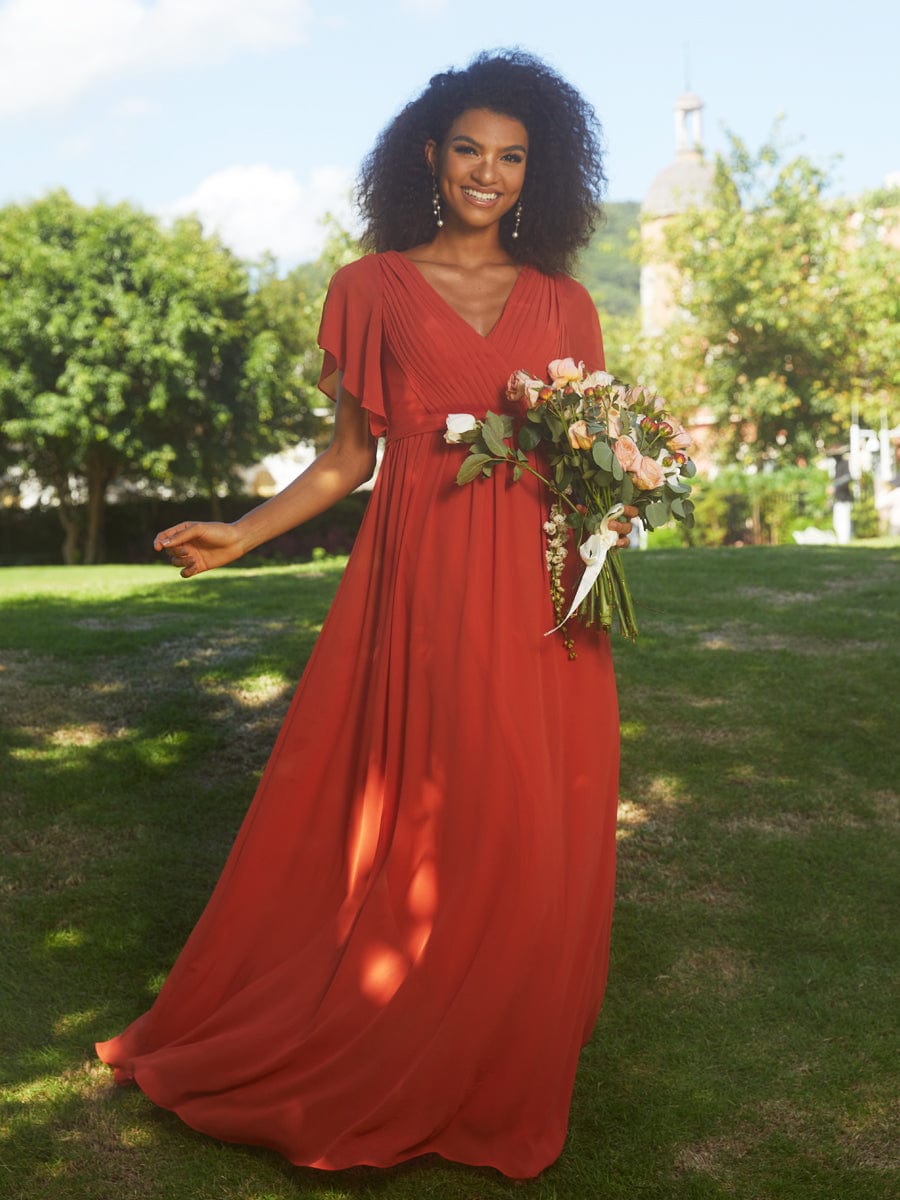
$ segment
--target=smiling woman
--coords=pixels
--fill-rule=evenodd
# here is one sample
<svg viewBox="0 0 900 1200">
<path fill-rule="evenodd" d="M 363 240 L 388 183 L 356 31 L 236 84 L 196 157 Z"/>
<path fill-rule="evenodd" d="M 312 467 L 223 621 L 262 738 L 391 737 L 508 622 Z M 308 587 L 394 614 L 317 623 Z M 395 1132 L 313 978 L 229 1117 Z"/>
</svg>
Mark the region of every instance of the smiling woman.
<svg viewBox="0 0 900 1200">
<path fill-rule="evenodd" d="M 391 1164 L 429 1153 L 523 1177 L 539 1174 L 562 1150 L 579 1051 L 593 1028 L 605 986 L 613 894 L 619 721 L 608 637 L 586 628 L 574 633 L 577 658 L 543 632 L 554 624 L 544 538 L 550 498 L 530 473 L 512 489 L 500 472 L 465 490 L 456 486 L 457 453 L 442 437 L 449 414 L 464 403 L 479 418 L 504 411 L 509 374 L 573 354 L 594 370 L 604 366 L 599 323 L 588 293 L 561 270 L 590 232 L 602 179 L 594 115 L 573 90 L 537 60 L 512 52 L 478 59 L 466 70 L 439 76 L 387 129 L 365 167 L 361 192 L 371 254 L 340 270 L 331 281 L 318 338 L 324 354 L 320 386 L 337 404 L 333 444 L 286 490 L 231 525 L 187 521 L 159 533 L 156 543 L 187 578 L 223 564 L 327 507 L 372 472 L 377 437 L 387 437 L 383 464 L 345 576 L 219 884 L 151 1010 L 98 1050 L 122 1083 L 131 1081 L 194 1127 L 224 1139 L 271 1146 L 296 1163 L 325 1169 Z M 611 522 L 623 545 L 628 522 Z"/>
</svg>

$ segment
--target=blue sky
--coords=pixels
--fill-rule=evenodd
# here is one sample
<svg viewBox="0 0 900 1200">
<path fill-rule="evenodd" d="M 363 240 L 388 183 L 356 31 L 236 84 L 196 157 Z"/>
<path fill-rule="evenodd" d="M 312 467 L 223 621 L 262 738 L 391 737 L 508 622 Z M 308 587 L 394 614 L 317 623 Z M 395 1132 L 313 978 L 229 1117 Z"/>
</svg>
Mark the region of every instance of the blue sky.
<svg viewBox="0 0 900 1200">
<path fill-rule="evenodd" d="M 727 127 L 756 147 L 783 113 L 785 136 L 823 166 L 839 154 L 834 190 L 850 194 L 880 185 L 900 168 L 899 4 L 860 0 L 851 5 L 825 0 L 756 0 L 752 3 L 576 0 L 155 0 L 0 0 L 0 203 L 25 200 L 62 185 L 82 203 L 126 199 L 163 216 L 195 210 L 240 253 L 251 257 L 269 247 L 285 266 L 314 255 L 321 241 L 320 215 L 328 208 L 347 215 L 345 198 L 357 166 L 381 127 L 437 70 L 464 62 L 479 49 L 518 44 L 545 57 L 589 97 L 605 125 L 610 200 L 641 199 L 652 179 L 674 156 L 672 106 L 685 85 L 685 45 L 689 54 L 691 88 L 704 99 L 704 140 L 710 154 L 724 148 Z"/>
</svg>

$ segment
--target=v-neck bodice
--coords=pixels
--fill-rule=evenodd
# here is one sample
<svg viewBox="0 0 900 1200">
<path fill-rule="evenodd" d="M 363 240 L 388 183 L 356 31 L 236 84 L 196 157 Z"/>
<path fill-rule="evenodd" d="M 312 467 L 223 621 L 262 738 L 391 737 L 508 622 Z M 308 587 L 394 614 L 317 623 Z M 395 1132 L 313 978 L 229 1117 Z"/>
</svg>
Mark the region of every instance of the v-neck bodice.
<svg viewBox="0 0 900 1200">
<path fill-rule="evenodd" d="M 342 386 L 369 411 L 372 432 L 392 439 L 441 428 L 448 413 L 466 411 L 479 415 L 503 409 L 506 384 L 511 373 L 520 368 L 542 377 L 553 359 L 572 355 L 592 369 L 603 365 L 602 345 L 596 311 L 586 290 L 565 274 L 547 275 L 527 265 L 520 271 L 497 322 L 487 335 L 482 335 L 453 309 L 406 256 L 396 250 L 368 256 L 339 270 L 332 280 L 325 306 L 319 340 L 325 354 L 320 387 L 334 399 L 339 369 L 343 372 Z"/>
<path fill-rule="evenodd" d="M 478 337 L 485 340 L 489 340 L 502 324 L 508 309 L 514 305 L 514 298 L 524 275 L 533 269 L 525 265 L 520 268 L 495 321 L 487 332 L 483 333 L 464 317 L 434 285 L 412 259 L 402 252 L 394 251 L 388 253 L 395 255 L 407 265 L 415 286 L 425 293 L 425 301 L 432 303 L 436 300 L 441 309 L 466 326 Z"/>
</svg>

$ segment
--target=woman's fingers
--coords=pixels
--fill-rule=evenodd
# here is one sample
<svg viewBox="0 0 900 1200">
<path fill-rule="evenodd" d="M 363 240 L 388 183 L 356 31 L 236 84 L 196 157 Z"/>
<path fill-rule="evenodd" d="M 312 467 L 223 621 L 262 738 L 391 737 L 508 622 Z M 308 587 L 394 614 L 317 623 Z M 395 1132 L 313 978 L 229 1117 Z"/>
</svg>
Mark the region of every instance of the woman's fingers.
<svg viewBox="0 0 900 1200">
<path fill-rule="evenodd" d="M 626 548 L 630 543 L 630 535 L 632 531 L 631 518 L 637 517 L 638 512 L 637 508 L 631 505 L 624 505 L 623 516 L 628 519 L 622 520 L 611 519 L 608 523 L 609 528 L 619 534 L 616 545 L 620 548 Z"/>
<path fill-rule="evenodd" d="M 180 545 L 185 542 L 191 540 L 192 533 L 198 522 L 183 522 L 158 533 L 154 540 L 154 548 L 158 550 L 167 550 L 171 547 Z"/>
</svg>

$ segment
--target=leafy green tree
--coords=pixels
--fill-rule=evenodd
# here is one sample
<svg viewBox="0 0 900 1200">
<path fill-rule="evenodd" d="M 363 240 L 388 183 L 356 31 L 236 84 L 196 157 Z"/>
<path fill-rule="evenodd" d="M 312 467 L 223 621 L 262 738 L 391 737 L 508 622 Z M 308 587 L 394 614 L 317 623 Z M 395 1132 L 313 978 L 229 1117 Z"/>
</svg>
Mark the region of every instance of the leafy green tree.
<svg viewBox="0 0 900 1200">
<path fill-rule="evenodd" d="M 103 515 L 111 484 L 129 482 L 218 493 L 236 467 L 304 433 L 309 427 L 308 407 L 297 368 L 296 348 L 267 324 L 264 304 L 252 294 L 247 268 L 214 238 L 205 238 L 196 220 L 181 220 L 169 230 L 127 204 L 83 208 L 59 191 L 31 204 L 0 209 L 0 458 L 5 466 L 17 465 L 54 492 L 65 534 L 65 562 L 101 560 Z"/>
<path fill-rule="evenodd" d="M 275 260 L 265 259 L 258 269 L 253 304 L 261 327 L 271 332 L 293 361 L 295 384 L 303 397 L 305 418 L 302 432 L 307 439 L 318 445 L 324 443 L 331 425 L 332 410 L 317 388 L 322 358 L 316 339 L 327 288 L 334 271 L 358 257 L 361 252 L 357 241 L 330 216 L 326 221 L 328 235 L 321 254 L 313 262 L 301 264 L 283 277 L 279 277 Z"/>
<path fill-rule="evenodd" d="M 664 254 L 676 265 L 681 279 L 680 316 L 648 350 L 644 373 L 683 411 L 707 403 L 718 420 L 720 456 L 758 463 L 809 460 L 847 429 L 851 405 L 857 404 L 863 416 L 874 420 L 897 379 L 897 295 L 885 292 L 884 279 L 896 276 L 898 253 L 883 230 L 900 225 L 899 197 L 864 197 L 852 204 L 827 199 L 828 175 L 801 155 L 786 159 L 774 140 L 753 154 L 733 135 L 729 158 L 719 158 L 709 204 L 673 218 L 666 232 Z"/>
<path fill-rule="evenodd" d="M 636 202 L 609 202 L 603 206 L 603 218 L 589 243 L 580 254 L 575 274 L 591 294 L 603 317 L 632 317 L 638 312 L 640 301 L 640 277 L 638 257 L 640 205 Z"/>
</svg>

